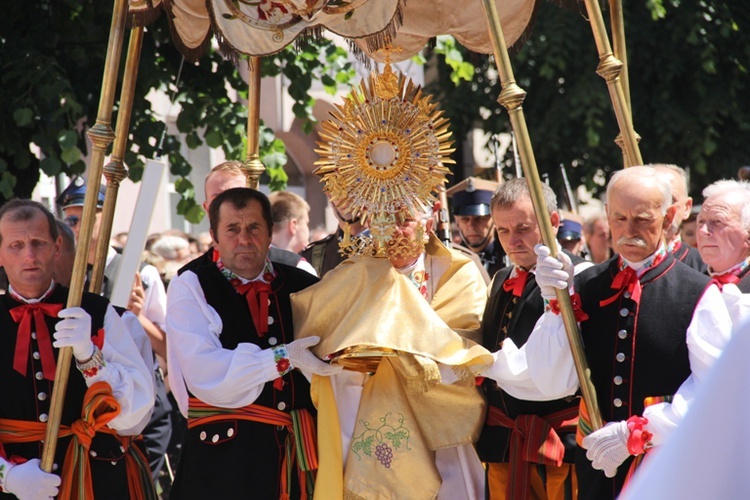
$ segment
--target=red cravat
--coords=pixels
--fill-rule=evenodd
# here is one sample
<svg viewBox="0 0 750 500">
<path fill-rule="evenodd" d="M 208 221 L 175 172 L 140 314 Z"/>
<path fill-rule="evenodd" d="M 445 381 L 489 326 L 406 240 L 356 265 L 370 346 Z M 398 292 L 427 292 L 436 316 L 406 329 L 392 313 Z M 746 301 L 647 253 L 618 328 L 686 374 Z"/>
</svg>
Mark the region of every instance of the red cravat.
<svg viewBox="0 0 750 500">
<path fill-rule="evenodd" d="M 56 365 L 50 334 L 45 321 L 44 316 L 56 317 L 62 308 L 62 304 L 35 303 L 18 306 L 9 311 L 15 323 L 19 323 L 13 366 L 16 371 L 25 376 L 27 372 L 27 368 L 33 319 L 35 328 L 44 378 L 50 381 L 54 380 Z"/>
<path fill-rule="evenodd" d="M 528 278 L 529 272 L 516 268 L 516 276 L 509 278 L 503 283 L 503 287 L 504 291 L 508 292 L 512 291 L 512 295 L 519 298 L 522 294 L 526 284 Z"/>
<path fill-rule="evenodd" d="M 728 284 L 738 284 L 740 280 L 739 277 L 731 273 L 724 273 L 726 274 L 712 276 L 712 282 L 715 282 L 721 291 L 723 289 L 723 285 Z"/>
<path fill-rule="evenodd" d="M 259 280 L 243 284 L 238 280 L 234 279 L 229 281 L 241 295 L 244 295 L 247 301 L 256 330 L 259 336 L 263 337 L 268 330 L 268 317 L 269 295 L 272 289 L 270 284 Z"/>
<path fill-rule="evenodd" d="M 629 266 L 628 266 L 616 275 L 612 283 L 611 288 L 619 291 L 613 296 L 600 302 L 600 308 L 609 305 L 622 295 L 626 290 L 629 294 L 631 299 L 639 305 L 641 294 L 641 285 L 635 270 Z"/>
</svg>

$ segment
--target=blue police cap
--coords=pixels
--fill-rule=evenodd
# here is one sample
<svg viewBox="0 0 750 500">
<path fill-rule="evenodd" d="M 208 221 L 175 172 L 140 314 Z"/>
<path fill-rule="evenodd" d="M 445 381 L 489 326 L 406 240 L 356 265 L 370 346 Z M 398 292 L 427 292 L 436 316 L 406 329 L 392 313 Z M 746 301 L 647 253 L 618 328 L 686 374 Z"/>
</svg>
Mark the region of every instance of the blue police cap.
<svg viewBox="0 0 750 500">
<path fill-rule="evenodd" d="M 578 222 L 571 220 L 562 220 L 560 224 L 557 235 L 557 239 L 561 241 L 566 241 L 577 240 L 581 239 L 582 229 L 582 225 Z"/>
<path fill-rule="evenodd" d="M 446 194 L 452 197 L 452 214 L 460 216 L 485 216 L 491 214 L 490 204 L 492 196 L 499 183 L 479 178 L 469 177 L 447 190 Z"/>
<path fill-rule="evenodd" d="M 82 177 L 76 176 L 60 195 L 59 195 L 55 203 L 63 209 L 76 206 L 83 206 L 86 192 L 86 180 Z M 106 186 L 100 184 L 100 187 L 97 199 L 97 208 L 103 208 Z"/>
</svg>

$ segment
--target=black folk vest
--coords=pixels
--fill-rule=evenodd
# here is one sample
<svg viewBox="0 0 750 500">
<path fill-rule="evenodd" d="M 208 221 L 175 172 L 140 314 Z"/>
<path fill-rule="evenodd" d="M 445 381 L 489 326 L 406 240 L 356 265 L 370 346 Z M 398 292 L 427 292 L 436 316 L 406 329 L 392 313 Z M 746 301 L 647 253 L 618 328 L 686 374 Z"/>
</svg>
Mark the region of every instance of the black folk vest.
<svg viewBox="0 0 750 500">
<path fill-rule="evenodd" d="M 501 349 L 504 338 L 510 338 L 518 348 L 524 345 L 544 311 L 544 302 L 533 272 L 529 274 L 521 297 L 513 297 L 512 293 L 503 290 L 503 284 L 510 276 L 513 266 L 509 266 L 498 271 L 493 281 L 490 296 L 484 312 L 481 329 L 483 346 L 492 352 Z M 516 418 L 521 415 L 536 415 L 543 416 L 577 406 L 579 400 L 578 396 L 548 401 L 529 401 L 517 399 L 498 387 L 496 382 L 486 378 L 483 385 L 490 405 L 500 408 L 511 418 Z M 481 460 L 487 462 L 509 462 L 511 430 L 505 427 L 485 425 L 476 447 Z M 565 447 L 564 462 L 573 463 L 576 444 L 574 432 L 558 433 Z M 571 257 L 575 265 L 583 260 L 577 257 Z"/>
<path fill-rule="evenodd" d="M 52 390 L 55 382 L 44 380 L 36 335 L 32 335 L 25 377 L 13 369 L 13 363 L 18 326 L 11 317 L 10 310 L 22 304 L 6 294 L 0 297 L 0 409 L 0 418 L 46 422 L 49 415 Z M 97 498 L 129 499 L 124 456 L 118 440 L 113 436 L 99 433 L 94 438 L 89 452 L 94 490 Z M 83 376 L 72 361 L 61 419 L 61 425 L 68 426 L 73 422 L 80 419 L 84 397 L 87 387 Z M 92 337 L 103 327 L 108 300 L 94 294 L 83 293 L 80 306 L 92 316 Z M 27 459 L 40 458 L 43 446 L 40 442 L 4 445 L 7 456 L 16 455 Z M 60 438 L 56 448 L 53 471 L 60 474 L 65 454 L 71 437 Z M 68 289 L 58 284 L 44 303 L 61 304 L 64 309 L 67 302 Z M 54 335 L 56 323 L 60 320 L 45 315 L 45 320 L 50 336 Z M 56 360 L 59 350 L 52 347 Z M 11 496 L 0 493 L 0 498 Z"/>
<path fill-rule="evenodd" d="M 576 277 L 576 290 L 580 293 L 583 311 L 590 317 L 581 324 L 581 334 L 603 420 L 608 421 L 625 420 L 633 415 L 643 415 L 645 397 L 672 396 L 691 373 L 686 340 L 686 332 L 692 320 L 694 311 L 709 281 L 707 277 L 679 262 L 671 255 L 667 255 L 661 263 L 646 272 L 640 279 L 642 293 L 639 305 L 624 294 L 603 308 L 599 303 L 618 293 L 610 287 L 618 271 L 618 257 L 586 270 Z"/>
<path fill-rule="evenodd" d="M 698 250 L 683 242 L 682 242 L 679 248 L 673 254 L 675 258 L 690 267 L 702 273 L 707 273 L 707 266 L 703 261 Z"/>
<path fill-rule="evenodd" d="M 278 498 L 281 467 L 285 451 L 286 429 L 262 423 L 237 420 L 228 420 L 197 426 L 187 431 L 177 475 L 172 491 L 173 498 Z M 264 350 L 294 341 L 290 295 L 317 282 L 317 278 L 306 272 L 284 264 L 274 263 L 277 275 L 272 284 L 269 309 L 269 331 L 262 337 L 257 334 L 245 297 L 238 293 L 213 263 L 191 269 L 198 277 L 207 302 L 221 317 L 223 325 L 220 340 L 223 348 L 233 350 L 244 343 L 253 343 Z M 315 413 L 310 397 L 310 384 L 297 369 L 282 377 L 283 385 L 279 390 L 279 383 L 268 382 L 254 403 L 286 412 L 303 408 Z M 299 497 L 296 468 L 292 472 L 291 498 Z"/>
</svg>

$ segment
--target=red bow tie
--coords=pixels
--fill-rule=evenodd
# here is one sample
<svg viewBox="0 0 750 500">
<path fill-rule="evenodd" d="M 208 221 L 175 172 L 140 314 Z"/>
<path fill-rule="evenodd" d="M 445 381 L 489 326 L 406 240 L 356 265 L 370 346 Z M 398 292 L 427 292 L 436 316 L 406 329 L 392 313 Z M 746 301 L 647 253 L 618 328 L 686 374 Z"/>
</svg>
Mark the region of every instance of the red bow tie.
<svg viewBox="0 0 750 500">
<path fill-rule="evenodd" d="M 241 295 L 244 295 L 247 301 L 256 330 L 259 336 L 263 337 L 268 330 L 268 319 L 269 295 L 272 289 L 270 284 L 262 281 L 253 281 L 243 284 L 238 280 L 234 279 L 229 281 Z"/>
<path fill-rule="evenodd" d="M 721 275 L 716 275 L 712 277 L 712 282 L 716 283 L 720 290 L 723 290 L 723 285 L 728 284 L 738 284 L 740 281 L 739 277 L 730 273 L 726 273 Z"/>
<path fill-rule="evenodd" d="M 604 300 L 600 302 L 600 307 L 603 307 L 612 303 L 625 292 L 627 292 L 632 300 L 638 304 L 639 304 L 642 291 L 640 282 L 634 269 L 628 266 L 617 274 L 612 282 L 611 289 L 619 290 L 616 294 L 608 299 Z"/>
<path fill-rule="evenodd" d="M 503 287 L 504 291 L 508 292 L 512 292 L 512 295 L 519 298 L 522 294 L 526 284 L 528 278 L 529 272 L 516 268 L 516 276 L 509 278 L 503 283 Z"/>
<path fill-rule="evenodd" d="M 44 316 L 56 317 L 62 308 L 62 304 L 35 303 L 17 306 L 10 310 L 11 317 L 16 323 L 20 323 L 18 329 L 13 366 L 16 371 L 25 376 L 27 372 L 28 359 L 30 347 L 31 333 L 32 329 L 31 324 L 33 317 L 44 378 L 50 381 L 54 380 L 56 365 L 55 357 L 49 332 Z"/>
</svg>

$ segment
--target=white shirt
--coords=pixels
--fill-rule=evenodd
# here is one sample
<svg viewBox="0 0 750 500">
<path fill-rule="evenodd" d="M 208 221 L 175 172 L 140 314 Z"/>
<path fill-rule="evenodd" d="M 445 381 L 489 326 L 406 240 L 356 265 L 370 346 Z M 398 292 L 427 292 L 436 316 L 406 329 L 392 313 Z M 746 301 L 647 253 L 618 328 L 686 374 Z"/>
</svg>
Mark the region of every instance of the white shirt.
<svg viewBox="0 0 750 500">
<path fill-rule="evenodd" d="M 266 383 L 279 377 L 272 349 L 262 349 L 255 344 L 244 342 L 231 350 L 223 348 L 220 339 L 223 323 L 217 311 L 207 303 L 197 275 L 191 271 L 186 271 L 171 280 L 167 296 L 168 314 L 166 319 L 167 343 L 167 359 L 170 370 L 170 386 L 181 411 L 186 417 L 188 408 L 188 391 L 201 400 L 216 407 L 239 408 L 253 403 L 261 393 Z"/>
</svg>

